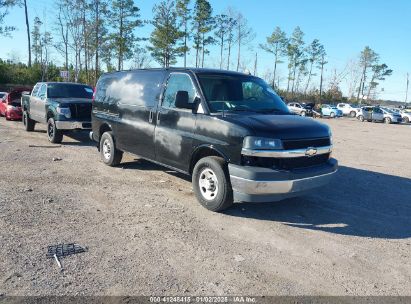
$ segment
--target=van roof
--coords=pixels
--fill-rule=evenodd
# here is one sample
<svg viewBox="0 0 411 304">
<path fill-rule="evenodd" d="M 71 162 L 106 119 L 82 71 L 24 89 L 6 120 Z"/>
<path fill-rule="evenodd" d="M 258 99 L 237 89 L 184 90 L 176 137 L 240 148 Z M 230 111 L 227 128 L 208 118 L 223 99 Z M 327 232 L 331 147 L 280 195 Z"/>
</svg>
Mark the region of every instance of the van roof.
<svg viewBox="0 0 411 304">
<path fill-rule="evenodd" d="M 106 75 L 108 74 L 112 74 L 124 72 L 141 71 L 181 71 L 187 71 L 192 72 L 196 74 L 207 73 L 231 75 L 242 75 L 240 76 L 248 75 L 247 73 L 225 70 L 216 69 L 204 68 L 193 68 L 175 67 L 172 67 L 168 68 L 156 68 L 138 69 L 134 69 L 118 71 L 113 72 L 109 73 L 105 73 Z"/>
<path fill-rule="evenodd" d="M 56 81 L 52 82 L 39 82 L 36 84 L 63 84 L 78 85 L 89 86 L 91 85 L 81 83 L 69 82 L 59 82 Z"/>
</svg>

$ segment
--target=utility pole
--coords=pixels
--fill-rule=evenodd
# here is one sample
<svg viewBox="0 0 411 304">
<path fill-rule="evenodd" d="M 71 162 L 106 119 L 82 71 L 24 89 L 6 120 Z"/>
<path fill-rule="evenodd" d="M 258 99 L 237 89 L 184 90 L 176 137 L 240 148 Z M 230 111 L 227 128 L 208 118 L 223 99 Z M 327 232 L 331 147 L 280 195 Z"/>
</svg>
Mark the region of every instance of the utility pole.
<svg viewBox="0 0 411 304">
<path fill-rule="evenodd" d="M 407 106 L 408 98 L 409 81 L 409 73 L 407 73 L 406 89 L 405 105 L 406 106 Z"/>
<path fill-rule="evenodd" d="M 29 22 L 28 15 L 27 2 L 28 1 L 24 0 L 25 15 L 26 27 L 27 31 L 28 45 L 28 56 L 29 54 L 28 63 L 28 67 L 31 67 L 32 63 L 31 58 L 31 49 L 30 32 Z"/>
</svg>

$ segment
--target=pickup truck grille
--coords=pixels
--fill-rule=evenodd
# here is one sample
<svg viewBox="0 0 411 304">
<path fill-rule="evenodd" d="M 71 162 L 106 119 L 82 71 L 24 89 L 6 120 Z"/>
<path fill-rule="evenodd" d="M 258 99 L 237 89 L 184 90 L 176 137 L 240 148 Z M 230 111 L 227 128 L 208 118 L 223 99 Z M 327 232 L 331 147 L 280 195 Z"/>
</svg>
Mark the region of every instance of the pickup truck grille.
<svg viewBox="0 0 411 304">
<path fill-rule="evenodd" d="M 305 139 L 299 140 L 284 140 L 282 141 L 284 149 L 286 150 L 299 149 L 304 149 L 310 147 L 319 147 L 330 146 L 331 142 L 329 137 L 324 138 Z"/>
<path fill-rule="evenodd" d="M 91 120 L 91 116 L 92 104 L 90 103 L 82 103 L 80 104 L 71 104 L 69 105 L 71 113 L 72 119 L 82 121 L 89 121 Z"/>
</svg>

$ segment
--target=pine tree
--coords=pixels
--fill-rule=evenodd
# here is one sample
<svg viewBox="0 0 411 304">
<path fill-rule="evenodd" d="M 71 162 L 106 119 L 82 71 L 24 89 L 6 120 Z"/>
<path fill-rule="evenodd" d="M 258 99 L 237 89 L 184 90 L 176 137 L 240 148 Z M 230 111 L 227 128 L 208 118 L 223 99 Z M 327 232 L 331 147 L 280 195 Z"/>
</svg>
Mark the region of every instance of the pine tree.
<svg viewBox="0 0 411 304">
<path fill-rule="evenodd" d="M 134 34 L 134 29 L 142 25 L 142 21 L 140 19 L 139 8 L 135 6 L 133 0 L 113 0 L 111 3 L 111 9 L 109 15 L 110 24 L 113 29 L 113 33 L 110 35 L 111 47 L 117 59 L 117 69 L 119 70 L 123 69 L 124 61 L 132 57 L 134 47 L 137 39 Z"/>
<path fill-rule="evenodd" d="M 212 37 L 206 35 L 212 30 L 212 24 L 213 20 L 212 15 L 212 9 L 210 3 L 206 0 L 196 0 L 194 11 L 193 21 L 194 43 L 194 48 L 196 51 L 196 67 L 204 66 L 204 55 L 209 52 L 206 49 L 206 45 L 211 44 L 213 41 Z M 200 51 L 202 51 L 202 56 L 200 59 Z"/>
<path fill-rule="evenodd" d="M 276 27 L 272 34 L 266 39 L 266 44 L 260 44 L 260 47 L 264 50 L 274 55 L 274 67 L 272 85 L 274 89 L 275 85 L 277 67 L 277 64 L 281 63 L 281 57 L 285 55 L 287 50 L 287 44 L 288 42 L 285 31 L 282 31 L 280 27 Z"/>
<path fill-rule="evenodd" d="M 179 31 L 177 23 L 177 14 L 174 1 L 170 0 L 162 0 L 159 4 L 154 6 L 153 11 L 154 15 L 152 23 L 154 30 L 151 34 L 150 40 L 151 46 L 148 48 L 151 52 L 153 58 L 163 66 L 167 68 L 176 62 L 176 57 L 182 55 L 184 52 L 184 47 L 178 47 L 177 41 L 183 37 L 184 33 Z"/>
<path fill-rule="evenodd" d="M 39 17 L 35 17 L 34 22 L 34 26 L 31 34 L 32 36 L 32 50 L 34 57 L 34 63 L 39 65 L 40 61 L 42 49 L 41 40 L 41 31 L 40 33 L 42 23 Z"/>
<path fill-rule="evenodd" d="M 191 14 L 191 10 L 188 7 L 190 0 L 177 0 L 176 7 L 176 12 L 180 22 L 179 26 L 182 27 L 183 36 L 184 40 L 183 41 L 184 63 L 184 67 L 188 66 L 187 65 L 187 54 L 189 50 L 188 44 L 190 37 L 188 25 L 189 25 L 189 22 L 192 18 Z"/>
</svg>

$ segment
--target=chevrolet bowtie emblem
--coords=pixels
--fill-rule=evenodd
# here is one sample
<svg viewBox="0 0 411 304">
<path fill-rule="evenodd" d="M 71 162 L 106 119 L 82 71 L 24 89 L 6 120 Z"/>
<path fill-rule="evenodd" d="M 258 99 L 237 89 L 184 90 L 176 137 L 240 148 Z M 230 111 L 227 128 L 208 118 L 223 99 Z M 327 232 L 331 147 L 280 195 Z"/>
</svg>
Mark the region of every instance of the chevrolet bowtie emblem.
<svg viewBox="0 0 411 304">
<path fill-rule="evenodd" d="M 317 149 L 313 147 L 310 147 L 306 149 L 305 154 L 306 156 L 311 157 L 317 154 Z"/>
</svg>

